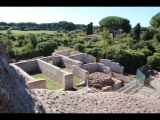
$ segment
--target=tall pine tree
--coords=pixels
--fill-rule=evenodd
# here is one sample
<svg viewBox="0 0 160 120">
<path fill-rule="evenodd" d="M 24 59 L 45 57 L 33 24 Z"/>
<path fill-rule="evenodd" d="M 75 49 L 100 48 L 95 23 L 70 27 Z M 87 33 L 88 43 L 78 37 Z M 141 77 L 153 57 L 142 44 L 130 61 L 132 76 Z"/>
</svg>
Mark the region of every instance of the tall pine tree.
<svg viewBox="0 0 160 120">
<path fill-rule="evenodd" d="M 131 35 L 133 39 L 138 40 L 140 39 L 140 35 L 141 29 L 140 23 L 138 23 L 133 29 Z"/>
<path fill-rule="evenodd" d="M 88 35 L 93 34 L 93 23 L 91 21 L 90 24 L 87 25 L 86 35 Z"/>
</svg>

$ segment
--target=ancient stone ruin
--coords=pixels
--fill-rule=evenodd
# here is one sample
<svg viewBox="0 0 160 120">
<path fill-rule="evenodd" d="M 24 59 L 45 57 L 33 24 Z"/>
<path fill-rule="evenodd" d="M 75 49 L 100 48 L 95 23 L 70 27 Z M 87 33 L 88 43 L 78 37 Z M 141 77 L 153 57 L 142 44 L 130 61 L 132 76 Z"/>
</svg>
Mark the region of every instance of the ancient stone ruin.
<svg viewBox="0 0 160 120">
<path fill-rule="evenodd" d="M 86 88 L 78 91 L 56 91 L 44 89 L 29 89 L 27 82 L 21 73 L 17 71 L 18 70 L 8 63 L 8 58 L 6 54 L 5 48 L 5 44 L 0 40 L 0 113 L 160 113 L 160 107 L 159 98 L 148 97 L 140 95 L 141 92 L 143 93 L 143 89 L 139 94 L 129 95 L 131 94 L 125 94 L 117 92 L 96 92 L 90 88 Z M 145 94 L 147 95 L 152 94 L 150 93 L 154 91 L 151 91 Z M 156 85 L 157 89 L 159 88 L 157 83 Z M 106 84 L 112 83 L 111 81 Z M 153 87 L 155 85 L 152 83 Z"/>
<path fill-rule="evenodd" d="M 46 83 L 45 79 L 41 78 L 42 79 L 35 79 L 28 74 L 30 72 L 38 70 L 38 71 L 62 84 L 64 90 L 72 89 L 74 85 L 75 86 L 86 86 L 87 80 L 89 80 L 89 75 L 94 73 L 96 72 L 100 72 L 105 74 L 111 76 L 114 81 L 112 85 L 101 87 L 100 91 L 104 92 L 109 91 L 114 91 L 118 89 L 122 86 L 122 81 L 117 79 L 113 77 L 111 69 L 114 71 L 122 73 L 123 71 L 123 67 L 122 70 L 118 63 L 118 68 L 117 64 L 113 64 L 113 63 L 103 59 L 101 63 L 96 62 L 96 58 L 91 55 L 87 55 L 86 53 L 76 52 L 72 56 L 70 51 L 69 50 L 65 50 L 63 51 L 57 52 L 52 54 L 52 56 L 37 58 L 38 59 L 28 60 L 24 61 L 10 64 L 12 66 L 23 75 L 30 89 L 45 89 L 46 87 Z M 79 84 L 77 84 L 73 85 L 73 76 L 80 78 L 81 82 L 79 80 Z M 66 68 L 71 69 L 72 73 L 67 72 L 60 68 Z M 88 85 L 93 87 L 95 89 L 95 85 Z M 52 60 L 52 65 L 48 62 Z M 119 70 L 120 71 L 115 71 L 117 70 Z M 104 79 L 106 79 L 105 76 Z"/>
</svg>

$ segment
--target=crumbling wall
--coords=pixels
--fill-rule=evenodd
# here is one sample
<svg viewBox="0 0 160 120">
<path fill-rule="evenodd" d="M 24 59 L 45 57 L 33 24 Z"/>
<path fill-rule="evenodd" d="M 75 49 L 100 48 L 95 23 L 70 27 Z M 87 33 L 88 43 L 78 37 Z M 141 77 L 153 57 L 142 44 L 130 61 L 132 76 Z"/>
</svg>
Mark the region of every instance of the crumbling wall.
<svg viewBox="0 0 160 120">
<path fill-rule="evenodd" d="M 72 55 L 67 58 L 69 58 L 75 60 L 77 60 L 83 62 L 84 61 L 83 58 L 83 53 L 79 53 L 81 54 Z"/>
<path fill-rule="evenodd" d="M 111 71 L 116 72 L 122 74 L 123 74 L 124 69 L 123 65 L 122 67 L 119 63 L 112 62 L 111 60 L 105 59 L 100 59 L 100 63 L 104 64 L 105 66 L 110 67 Z"/>
<path fill-rule="evenodd" d="M 85 64 L 81 66 L 81 68 L 89 72 L 89 74 L 90 74 L 94 72 L 99 72 L 98 69 L 98 63 L 87 63 L 89 64 Z"/>
<path fill-rule="evenodd" d="M 73 75 L 74 75 L 80 78 L 84 81 L 86 82 L 86 80 L 87 80 L 89 76 L 89 72 L 83 69 L 81 69 L 81 68 L 74 65 L 73 66 L 72 71 Z"/>
<path fill-rule="evenodd" d="M 82 62 L 87 63 L 92 63 L 96 62 L 96 58 L 93 56 L 86 53 L 83 53 L 83 57 L 84 61 Z"/>
<path fill-rule="evenodd" d="M 105 66 L 104 64 L 100 63 L 98 63 L 98 71 L 101 72 L 109 74 L 111 74 L 111 72 L 110 68 Z"/>
<path fill-rule="evenodd" d="M 81 68 L 86 70 L 90 73 L 89 74 L 96 72 L 102 72 L 110 74 L 111 72 L 109 67 L 105 67 L 103 64 L 97 63 L 87 63 L 89 64 L 85 64 L 79 67 L 81 67 Z"/>
<path fill-rule="evenodd" d="M 74 74 L 70 73 L 64 71 L 60 68 L 56 66 L 50 64 L 42 60 L 39 59 L 37 60 L 38 64 L 38 69 L 44 74 L 53 79 L 57 81 L 63 85 L 64 89 L 69 89 L 73 88 L 73 75 Z"/>
<path fill-rule="evenodd" d="M 16 65 L 22 69 L 26 72 L 29 72 L 37 70 L 37 61 L 35 60 L 30 60 L 26 61 L 14 63 Z"/>
</svg>

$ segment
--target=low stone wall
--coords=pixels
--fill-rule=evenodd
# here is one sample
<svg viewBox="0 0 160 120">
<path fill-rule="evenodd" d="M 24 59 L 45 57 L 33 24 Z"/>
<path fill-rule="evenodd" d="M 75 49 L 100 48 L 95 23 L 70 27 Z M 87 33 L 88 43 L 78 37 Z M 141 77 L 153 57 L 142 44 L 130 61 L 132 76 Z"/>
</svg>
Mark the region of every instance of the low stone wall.
<svg viewBox="0 0 160 120">
<path fill-rule="evenodd" d="M 122 74 L 123 74 L 124 69 L 123 65 L 122 67 L 119 63 L 112 62 L 111 60 L 105 59 L 100 59 L 100 63 L 104 64 L 105 66 L 110 67 L 111 71 L 116 72 Z"/>
<path fill-rule="evenodd" d="M 113 77 L 119 79 L 117 80 L 121 80 L 123 83 L 126 83 L 130 78 L 122 74 L 117 73 L 113 72 L 112 71 L 112 75 Z"/>
<path fill-rule="evenodd" d="M 83 53 L 83 57 L 84 61 L 82 62 L 87 63 L 92 63 L 96 62 L 96 58 L 93 56 L 86 53 Z"/>
<path fill-rule="evenodd" d="M 72 71 L 73 75 L 74 75 L 82 79 L 82 81 L 85 81 L 86 82 L 89 76 L 89 72 L 83 69 L 81 69 L 81 68 L 74 65 L 73 64 Z"/>
<path fill-rule="evenodd" d="M 42 73 L 55 80 L 63 85 L 64 89 L 69 89 L 73 88 L 73 75 L 74 74 L 70 73 L 64 71 L 60 68 L 56 66 L 50 64 L 40 59 L 37 60 L 38 64 L 38 68 Z"/>
<path fill-rule="evenodd" d="M 55 55 L 53 56 L 52 57 L 52 65 L 54 65 L 60 67 L 62 66 L 62 57 L 60 56 Z"/>
<path fill-rule="evenodd" d="M 85 64 L 81 66 L 79 66 L 83 69 L 84 69 L 89 72 L 89 74 L 96 72 L 101 72 L 110 74 L 111 73 L 110 68 L 103 65 L 104 64 L 96 63 L 87 63 L 89 64 Z"/>
<path fill-rule="evenodd" d="M 113 91 L 115 91 L 122 87 L 122 81 L 115 79 L 111 78 L 113 79 L 115 83 L 112 88 Z"/>
<path fill-rule="evenodd" d="M 26 83 L 30 89 L 38 89 L 36 88 L 41 89 L 46 89 L 46 80 L 44 79 L 36 79 L 31 76 L 19 67 L 18 66 L 14 64 L 9 64 L 14 67 L 18 72 L 19 73 L 25 78 Z"/>
<path fill-rule="evenodd" d="M 16 65 L 22 69 L 26 72 L 29 72 L 37 70 L 37 61 L 35 60 L 30 60 L 26 61 L 14 63 Z"/>
<path fill-rule="evenodd" d="M 48 62 L 52 60 L 52 56 L 46 56 L 48 57 L 39 58 L 42 60 Z"/>
<path fill-rule="evenodd" d="M 44 79 L 37 79 L 33 81 L 28 81 L 27 83 L 30 89 L 46 89 L 46 80 Z"/>
<path fill-rule="evenodd" d="M 62 55 L 65 56 L 70 56 L 71 55 L 71 51 L 69 50 L 62 50 L 64 51 L 56 52 L 52 53 L 52 57 L 53 56 L 56 54 Z"/>
<path fill-rule="evenodd" d="M 137 80 L 135 78 L 135 80 L 128 84 L 122 87 L 115 92 L 124 92 L 129 89 L 137 85 Z"/>
<path fill-rule="evenodd" d="M 53 65 L 64 67 L 71 69 L 72 69 L 72 65 L 79 66 L 81 66 L 83 63 L 79 61 L 71 59 L 72 58 L 68 58 L 67 56 L 65 56 L 57 54 L 52 54 L 53 59 L 52 57 L 53 61 L 53 63 L 52 61 Z"/>
<path fill-rule="evenodd" d="M 84 64 L 88 63 L 92 63 L 96 62 L 96 58 L 91 55 L 84 53 L 80 53 L 80 52 L 74 55 L 70 56 L 69 57 L 69 58 L 83 62 Z"/>
<path fill-rule="evenodd" d="M 102 88 L 102 92 L 116 91 L 117 90 L 122 87 L 122 82 L 119 80 L 112 78 L 115 83 L 113 83 L 115 84 L 111 86 L 107 86 Z"/>
<path fill-rule="evenodd" d="M 79 53 L 79 54 L 69 56 L 68 58 L 75 60 L 77 60 L 83 62 L 84 60 L 83 61 L 84 57 L 83 59 L 83 53 Z"/>
</svg>

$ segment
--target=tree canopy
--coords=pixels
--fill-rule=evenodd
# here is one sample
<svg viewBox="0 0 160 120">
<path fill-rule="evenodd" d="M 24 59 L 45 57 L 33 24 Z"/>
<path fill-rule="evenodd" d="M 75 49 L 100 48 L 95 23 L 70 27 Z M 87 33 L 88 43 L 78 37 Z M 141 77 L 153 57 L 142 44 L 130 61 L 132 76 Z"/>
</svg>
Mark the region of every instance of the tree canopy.
<svg viewBox="0 0 160 120">
<path fill-rule="evenodd" d="M 160 27 L 160 12 L 159 12 L 151 18 L 150 25 L 155 28 L 156 28 Z"/>
<path fill-rule="evenodd" d="M 116 30 L 122 29 L 123 31 L 124 32 L 129 33 L 131 29 L 130 21 L 127 19 L 115 16 L 108 16 L 110 17 L 106 17 L 100 20 L 99 23 L 101 27 L 105 27 L 111 31 Z"/>
</svg>

